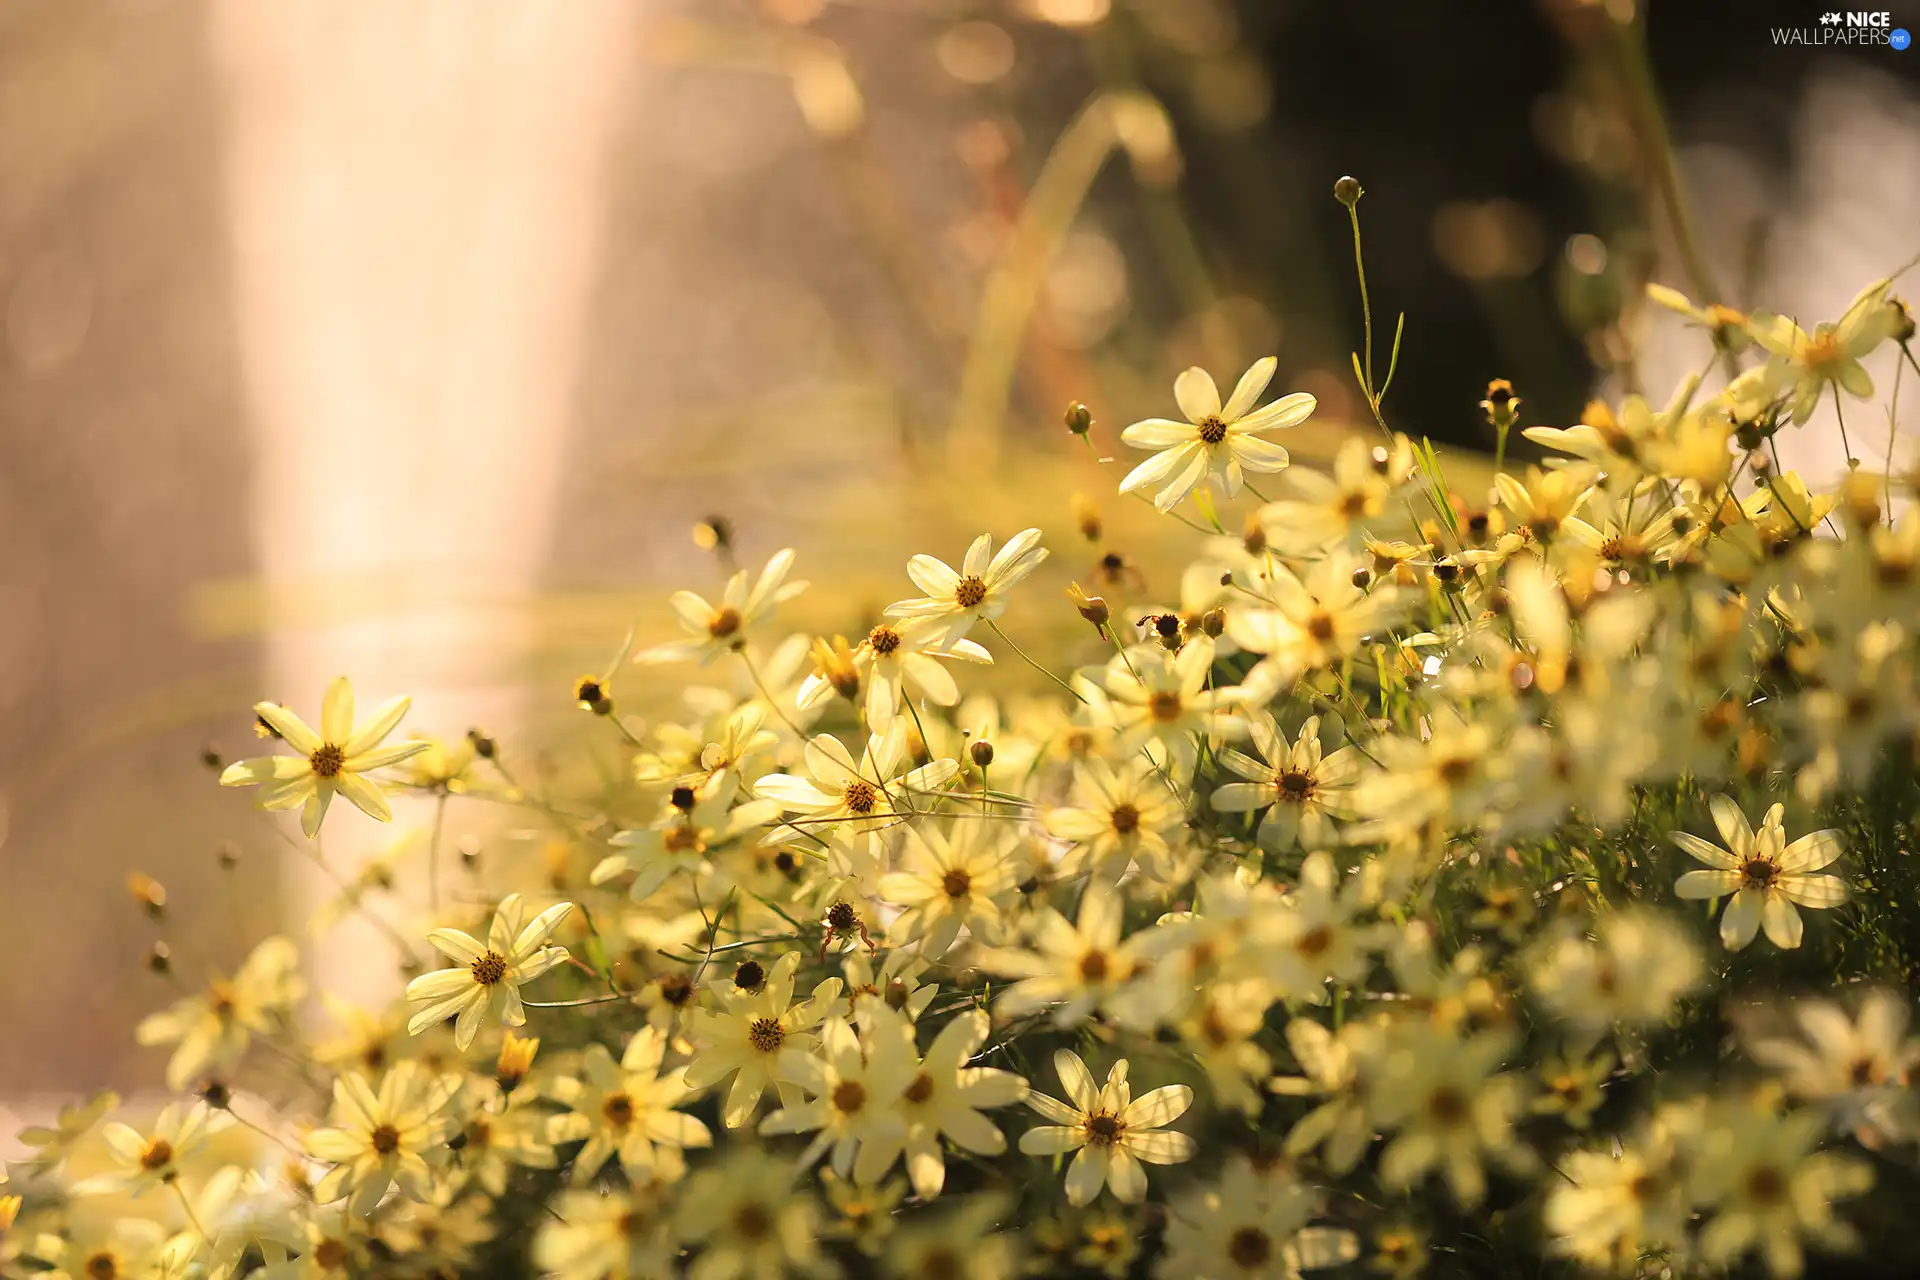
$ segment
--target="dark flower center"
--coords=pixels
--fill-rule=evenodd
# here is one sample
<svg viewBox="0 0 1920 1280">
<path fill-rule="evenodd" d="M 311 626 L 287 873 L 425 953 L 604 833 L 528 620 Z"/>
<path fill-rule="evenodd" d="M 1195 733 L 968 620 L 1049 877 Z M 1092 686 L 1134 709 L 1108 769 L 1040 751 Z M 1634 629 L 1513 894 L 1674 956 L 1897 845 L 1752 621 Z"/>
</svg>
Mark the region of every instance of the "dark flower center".
<svg viewBox="0 0 1920 1280">
<path fill-rule="evenodd" d="M 344 750 L 340 747 L 330 743 L 321 745 L 310 755 L 310 767 L 315 774 L 322 778 L 333 778 L 339 775 L 343 767 L 345 759 Z"/>
<path fill-rule="evenodd" d="M 847 782 L 844 789 L 844 803 L 851 813 L 863 815 L 872 813 L 876 805 L 877 793 L 873 785 L 861 779 L 854 779 Z"/>
<path fill-rule="evenodd" d="M 471 971 L 475 982 L 484 986 L 490 986 L 499 983 L 505 976 L 508 968 L 506 959 L 497 952 L 490 950 L 471 961 Z"/>
<path fill-rule="evenodd" d="M 1228 1255 L 1235 1265 L 1249 1271 L 1265 1266 L 1271 1257 L 1272 1245 L 1269 1235 L 1260 1228 L 1249 1226 L 1240 1228 L 1233 1233 L 1228 1242 Z"/>
</svg>

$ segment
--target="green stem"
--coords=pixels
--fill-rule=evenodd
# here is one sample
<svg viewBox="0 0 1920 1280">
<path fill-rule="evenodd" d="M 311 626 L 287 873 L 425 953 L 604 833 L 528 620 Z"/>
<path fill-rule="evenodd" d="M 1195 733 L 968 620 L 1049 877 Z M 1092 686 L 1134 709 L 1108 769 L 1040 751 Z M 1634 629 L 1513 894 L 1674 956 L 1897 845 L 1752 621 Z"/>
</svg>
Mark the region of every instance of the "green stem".
<svg viewBox="0 0 1920 1280">
<path fill-rule="evenodd" d="M 1087 699 L 1068 683 L 1029 655 L 991 619 L 987 619 L 985 624 L 1023 660 L 1029 665 L 1065 690 L 1078 701 L 1085 703 Z"/>
<path fill-rule="evenodd" d="M 1682 187 L 1674 148 L 1639 28 L 1631 22 L 1614 24 L 1615 45 L 1619 55 L 1633 124 L 1654 171 L 1655 182 L 1684 270 L 1699 301 L 1704 305 L 1724 301 L 1700 248 Z"/>
</svg>

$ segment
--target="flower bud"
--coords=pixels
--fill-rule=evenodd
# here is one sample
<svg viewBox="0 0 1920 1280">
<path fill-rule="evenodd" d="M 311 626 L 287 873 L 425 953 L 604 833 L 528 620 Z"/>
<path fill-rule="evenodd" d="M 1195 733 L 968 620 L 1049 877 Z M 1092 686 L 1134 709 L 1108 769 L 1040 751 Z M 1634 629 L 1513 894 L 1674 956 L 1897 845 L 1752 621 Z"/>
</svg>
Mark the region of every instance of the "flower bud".
<svg viewBox="0 0 1920 1280">
<path fill-rule="evenodd" d="M 614 706 L 600 678 L 590 675 L 581 677 L 576 683 L 574 689 L 575 700 L 582 709 L 590 711 L 597 715 L 604 716 L 611 714 Z"/>
<path fill-rule="evenodd" d="M 979 739 L 971 743 L 969 747 L 969 755 L 974 764 L 980 769 L 985 770 L 990 766 L 994 758 L 995 751 L 992 743 L 985 739 Z"/>
<path fill-rule="evenodd" d="M 523 1038 L 510 1031 L 505 1034 L 496 1065 L 496 1080 L 504 1093 L 511 1093 L 521 1082 L 529 1072 L 540 1046 L 538 1037 Z"/>
<path fill-rule="evenodd" d="M 129 875 L 127 882 L 128 890 L 152 918 L 157 920 L 163 917 L 168 894 L 163 884 L 148 876 L 137 872 Z"/>
<path fill-rule="evenodd" d="M 1088 407 L 1083 402 L 1073 401 L 1067 407 L 1064 414 L 1064 423 L 1068 430 L 1075 435 L 1084 436 L 1090 429 L 1093 424 L 1093 417 Z"/>
<path fill-rule="evenodd" d="M 1089 596 L 1076 583 L 1068 589 L 1068 595 L 1073 601 L 1080 615 L 1095 627 L 1104 640 L 1108 635 L 1106 627 L 1110 617 L 1110 610 L 1101 596 Z"/>
<path fill-rule="evenodd" d="M 1072 499 L 1072 508 L 1078 530 L 1087 541 L 1097 543 L 1103 535 L 1104 525 L 1100 509 L 1092 499 L 1083 494 L 1076 493 Z"/>
<path fill-rule="evenodd" d="M 477 756 L 482 759 L 491 760 L 495 758 L 497 753 L 497 743 L 495 739 L 478 728 L 470 728 L 467 732 L 467 737 Z"/>
<path fill-rule="evenodd" d="M 1225 622 L 1225 613 L 1223 609 L 1216 607 L 1207 611 L 1202 615 L 1200 620 L 1202 632 L 1210 638 L 1217 638 L 1223 634 Z"/>
<path fill-rule="evenodd" d="M 1913 339 L 1916 333 L 1916 323 L 1910 308 L 1904 299 L 1889 295 L 1885 303 L 1894 313 L 1890 336 L 1898 344 L 1905 345 Z"/>
<path fill-rule="evenodd" d="M 734 536 L 734 531 L 730 521 L 723 516 L 712 515 L 696 524 L 692 532 L 692 540 L 700 549 L 724 552 L 731 550 Z"/>
<path fill-rule="evenodd" d="M 1363 194 L 1363 190 L 1358 180 L 1351 176 L 1343 176 L 1334 183 L 1333 194 L 1338 202 L 1350 209 L 1354 207 Z"/>
<path fill-rule="evenodd" d="M 1485 397 L 1480 403 L 1487 416 L 1489 424 L 1502 431 L 1510 429 L 1516 421 L 1521 401 L 1514 393 L 1511 383 L 1504 379 L 1493 379 L 1488 385 Z"/>
</svg>

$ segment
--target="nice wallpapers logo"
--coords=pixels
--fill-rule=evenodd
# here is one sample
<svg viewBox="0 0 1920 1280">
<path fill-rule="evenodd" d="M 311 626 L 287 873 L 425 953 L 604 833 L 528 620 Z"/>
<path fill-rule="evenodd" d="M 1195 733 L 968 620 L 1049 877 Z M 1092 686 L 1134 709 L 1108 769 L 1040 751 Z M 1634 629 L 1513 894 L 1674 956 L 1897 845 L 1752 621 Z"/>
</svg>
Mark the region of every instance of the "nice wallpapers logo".
<svg viewBox="0 0 1920 1280">
<path fill-rule="evenodd" d="M 1894 26 L 1891 13 L 1883 11 L 1823 11 L 1816 24 L 1806 27 L 1772 27 L 1772 35 L 1775 45 L 1836 46 L 1885 46 L 1896 51 L 1906 51 L 1912 40 L 1906 28 Z"/>
</svg>

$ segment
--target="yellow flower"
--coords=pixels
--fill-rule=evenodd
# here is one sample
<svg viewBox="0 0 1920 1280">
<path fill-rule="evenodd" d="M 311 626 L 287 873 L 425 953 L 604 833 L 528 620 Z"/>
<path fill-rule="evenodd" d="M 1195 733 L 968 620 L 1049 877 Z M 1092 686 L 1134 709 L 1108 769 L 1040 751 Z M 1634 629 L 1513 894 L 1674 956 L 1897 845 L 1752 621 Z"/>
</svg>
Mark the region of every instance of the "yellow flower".
<svg viewBox="0 0 1920 1280">
<path fill-rule="evenodd" d="M 1154 456 L 1133 469 L 1120 483 L 1121 494 L 1159 485 L 1152 502 L 1159 511 L 1170 511 L 1205 479 L 1231 497 L 1241 492 L 1245 471 L 1276 472 L 1285 469 L 1291 460 L 1285 448 L 1260 438 L 1260 433 L 1296 426 L 1312 414 L 1317 402 L 1309 393 L 1292 393 L 1258 409 L 1254 407 L 1278 367 L 1275 357 L 1262 357 L 1241 378 L 1224 406 L 1215 383 L 1205 371 L 1194 366 L 1179 374 L 1174 387 L 1175 398 L 1187 422 L 1148 418 L 1124 429 L 1121 441 L 1136 448 L 1157 450 Z"/>
<path fill-rule="evenodd" d="M 1517 1079 L 1494 1071 L 1507 1053 L 1507 1039 L 1497 1032 L 1462 1038 L 1451 1031 L 1422 1025 L 1409 1025 L 1384 1056 L 1385 1076 L 1368 1092 L 1375 1123 L 1396 1133 L 1381 1155 L 1380 1176 L 1387 1186 L 1404 1191 L 1437 1168 L 1462 1206 L 1476 1205 L 1485 1195 L 1484 1159 L 1509 1164 L 1522 1163 L 1526 1148 L 1516 1145 L 1511 1126 L 1522 1103 Z"/>
<path fill-rule="evenodd" d="M 977 961 L 984 970 L 1021 979 L 998 998 L 995 1008 L 998 1015 L 1009 1017 L 1057 1003 L 1053 1019 L 1057 1026 L 1072 1026 L 1120 990 L 1135 973 L 1134 947 L 1121 942 L 1123 904 L 1116 890 L 1096 879 L 1084 891 L 1076 922 L 1071 924 L 1057 911 L 1048 907 L 1035 924 L 1034 950 L 1012 947 L 986 950 Z"/>
<path fill-rule="evenodd" d="M 857 693 L 859 684 L 865 683 L 864 709 L 869 729 L 883 731 L 898 713 L 902 701 L 917 695 L 940 706 L 953 706 L 959 699 L 959 687 L 940 659 L 954 658 L 977 663 L 993 663 L 992 655 L 977 642 L 961 639 L 945 644 L 945 629 L 937 620 L 920 620 L 896 624 L 884 622 L 874 626 L 857 648 L 845 655 L 846 669 L 812 674 L 802 685 L 796 700 L 798 707 L 810 710 L 846 684 Z"/>
<path fill-rule="evenodd" d="M 881 898 L 905 908 L 892 924 L 891 933 L 905 941 L 920 940 L 922 955 L 935 959 L 949 951 L 963 927 L 991 942 L 997 935 L 1001 918 L 1000 902 L 1012 888 L 1006 844 L 988 823 L 959 821 L 947 829 L 908 827 L 900 870 L 882 876 L 877 887 Z"/>
<path fill-rule="evenodd" d="M 136 1039 L 143 1045 L 178 1043 L 165 1074 L 169 1089 L 182 1090 L 202 1072 L 229 1068 L 240 1060 L 254 1036 L 268 1033 L 304 994 L 306 986 L 299 974 L 299 954 L 292 941 L 276 936 L 259 943 L 231 979 L 215 978 L 204 991 L 182 999 L 167 1010 L 144 1019 L 136 1029 Z"/>
<path fill-rule="evenodd" d="M 461 1085 L 459 1077 L 431 1075 L 412 1062 L 402 1062 L 387 1072 L 376 1092 L 358 1072 L 335 1079 L 331 1127 L 308 1133 L 305 1144 L 310 1155 L 336 1165 L 320 1182 L 314 1192 L 317 1203 L 328 1204 L 350 1196 L 349 1210 L 362 1216 L 369 1215 L 386 1191 L 397 1183 L 407 1195 L 423 1195 L 431 1173 L 424 1157 L 442 1143 L 446 1125 L 441 1113 Z"/>
<path fill-rule="evenodd" d="M 542 1215 L 533 1245 L 533 1262 L 542 1274 L 550 1274 L 560 1280 L 648 1280 L 673 1273 L 678 1250 L 658 1196 L 647 1187 L 634 1191 L 617 1191 L 607 1194 L 592 1190 L 563 1191 L 555 1199 L 548 1214 Z"/>
<path fill-rule="evenodd" d="M 882 731 L 870 736 L 863 760 L 857 764 L 844 744 L 831 735 L 820 734 L 809 741 L 803 753 L 811 779 L 784 773 L 769 774 L 755 783 L 755 795 L 778 802 L 783 810 L 807 815 L 806 833 L 821 836 L 826 825 L 843 821 L 866 822 L 891 818 L 896 812 L 895 788 L 904 795 L 936 791 L 959 772 L 958 762 L 945 758 L 902 772 L 902 766 L 908 761 L 906 721 L 895 719 Z"/>
<path fill-rule="evenodd" d="M 1684 1241 L 1690 1209 L 1679 1177 L 1672 1135 L 1658 1123 L 1648 1125 L 1641 1135 L 1597 1149 L 1569 1151 L 1556 1165 L 1559 1176 L 1550 1181 L 1541 1217 L 1552 1251 L 1596 1267 L 1623 1274 L 1645 1254 L 1670 1248 Z"/>
<path fill-rule="evenodd" d="M 1268 544 L 1283 552 L 1304 554 L 1337 543 L 1357 549 L 1365 540 L 1367 522 L 1382 520 L 1390 511 L 1393 498 L 1413 473 L 1413 452 L 1405 436 L 1394 436 L 1391 451 L 1361 436 L 1350 437 L 1335 456 L 1331 476 L 1303 468 L 1288 469 L 1281 481 L 1296 496 L 1271 502 L 1258 511 L 1258 525 Z"/>
<path fill-rule="evenodd" d="M 938 1033 L 923 1059 L 918 1060 L 895 1107 L 906 1123 L 906 1130 L 870 1137 L 861 1152 L 860 1161 L 883 1174 L 903 1151 L 914 1193 L 924 1200 L 934 1200 L 945 1186 L 946 1168 L 941 1146 L 942 1137 L 970 1153 L 991 1158 L 1004 1152 L 1006 1144 L 1003 1134 L 980 1111 L 1021 1101 L 1028 1095 L 1027 1081 L 1010 1071 L 965 1065 L 985 1040 L 989 1025 L 987 1014 L 977 1009 L 957 1016 Z"/>
<path fill-rule="evenodd" d="M 734 1076 L 722 1113 L 728 1129 L 745 1126 L 769 1086 L 779 1087 L 783 1102 L 799 1103 L 799 1065 L 819 1042 L 810 1030 L 824 1018 L 843 987 L 840 978 L 827 978 L 816 987 L 810 998 L 796 1005 L 792 1001 L 794 978 L 800 959 L 799 952 L 787 952 L 776 961 L 770 974 L 760 970 L 761 982 L 724 997 L 721 1011 L 695 1010 L 690 1013 L 690 1034 L 697 1049 L 684 1078 L 693 1089 L 706 1089 Z"/>
<path fill-rule="evenodd" d="M 1065 1184 L 1069 1202 L 1077 1207 L 1091 1203 L 1106 1186 L 1123 1203 L 1138 1203 L 1145 1198 L 1147 1179 L 1141 1163 L 1172 1164 L 1189 1160 L 1198 1150 L 1192 1137 L 1163 1128 L 1186 1112 L 1192 1101 L 1192 1090 L 1184 1085 L 1162 1086 L 1134 1101 L 1128 1081 L 1128 1062 L 1123 1058 L 1112 1065 L 1105 1085 L 1097 1089 L 1083 1060 L 1069 1050 L 1058 1050 L 1053 1062 L 1071 1105 L 1041 1094 L 1029 1093 L 1026 1104 L 1054 1124 L 1030 1129 L 1019 1142 L 1021 1152 L 1042 1157 L 1078 1151 L 1067 1171 Z"/>
<path fill-rule="evenodd" d="M 1799 947 L 1804 929 L 1794 904 L 1814 908 L 1837 907 L 1847 899 L 1847 885 L 1839 876 L 1810 874 L 1837 860 L 1842 851 L 1837 830 L 1816 831 L 1787 845 L 1783 826 L 1784 805 L 1770 807 L 1757 834 L 1733 801 L 1723 794 L 1710 799 L 1712 817 L 1728 847 L 1724 849 L 1683 831 L 1670 833 L 1671 842 L 1712 869 L 1687 872 L 1675 884 L 1675 893 L 1685 899 L 1732 897 L 1720 920 L 1720 937 L 1727 950 L 1742 950 L 1763 927 L 1770 941 L 1782 950 Z"/>
<path fill-rule="evenodd" d="M 951 650 L 977 621 L 992 621 L 1005 611 L 1007 591 L 1034 571 L 1048 557 L 1048 550 L 1039 546 L 1041 532 L 1030 527 L 1013 536 L 994 554 L 990 535 L 982 534 L 970 545 L 959 571 L 930 555 L 916 554 L 908 560 L 908 575 L 927 595 L 895 602 L 886 608 L 887 616 L 930 620 L 938 629 L 928 633 L 927 642 L 942 650 Z"/>
<path fill-rule="evenodd" d="M 898 1156 L 908 1128 L 898 1103 L 918 1068 L 911 1022 L 881 1003 L 866 1007 L 863 1034 L 842 1018 L 829 1019 L 822 1029 L 818 1052 L 793 1055 L 790 1065 L 796 1083 L 812 1096 L 807 1101 L 788 1104 L 768 1115 L 759 1128 L 763 1135 L 818 1133 L 799 1163 L 806 1168 L 830 1151 L 833 1172 L 867 1187 L 877 1182 Z"/>
<path fill-rule="evenodd" d="M 1701 1134 L 1691 1168 L 1690 1189 L 1696 1200 L 1710 1206 L 1711 1214 L 1698 1233 L 1700 1256 L 1708 1266 L 1723 1267 L 1757 1249 L 1775 1278 L 1799 1276 L 1804 1268 L 1803 1239 L 1835 1252 L 1858 1246 L 1857 1234 L 1834 1210 L 1837 1202 L 1868 1190 L 1874 1181 L 1871 1166 L 1845 1155 L 1816 1150 L 1822 1125 L 1818 1114 L 1803 1111 L 1780 1115 L 1742 1108 Z"/>
<path fill-rule="evenodd" d="M 737 571 L 728 582 L 717 605 L 686 589 L 675 593 L 668 600 L 687 639 L 654 646 L 635 656 L 636 663 L 652 664 L 691 660 L 706 665 L 726 653 L 745 648 L 747 631 L 771 615 L 778 605 L 805 591 L 807 582 L 785 582 L 796 555 L 791 548 L 776 552 L 751 588 L 746 570 Z"/>
<path fill-rule="evenodd" d="M 318 832 L 334 793 L 339 792 L 368 815 L 382 822 L 391 820 L 391 810 L 377 783 L 363 774 L 407 759 L 428 749 L 430 743 L 417 740 L 383 749 L 379 744 L 397 727 L 410 705 L 410 698 L 401 695 L 378 706 L 370 719 L 356 726 L 351 683 L 342 675 L 330 684 L 322 702 L 321 725 L 318 734 L 289 709 L 267 701 L 255 705 L 256 714 L 301 756 L 258 757 L 230 765 L 219 778 L 223 786 L 265 785 L 260 804 L 271 811 L 302 807 L 301 826 L 309 838 Z"/>
<path fill-rule="evenodd" d="M 1154 1269 L 1159 1280 L 1213 1280 L 1256 1280 L 1261 1277 L 1297 1279 L 1301 1271 L 1345 1264 L 1358 1257 L 1358 1239 L 1349 1231 L 1307 1225 L 1320 1207 L 1321 1195 L 1280 1168 L 1262 1172 L 1243 1158 L 1235 1158 L 1219 1182 L 1190 1191 L 1172 1206 L 1166 1236 L 1167 1251 Z"/>
<path fill-rule="evenodd" d="M 1907 1136 L 1915 1118 L 1915 1100 L 1909 1097 L 1908 1085 L 1920 1063 L 1920 1037 L 1908 1036 L 1909 1010 L 1903 995 L 1875 989 L 1862 1000 L 1855 1020 L 1834 1002 L 1812 999 L 1796 1001 L 1791 1012 L 1804 1037 L 1754 1037 L 1748 1051 L 1755 1061 L 1776 1071 L 1789 1094 L 1826 1108 L 1842 1131 L 1853 1131 L 1862 1142 L 1871 1145 Z"/>
<path fill-rule="evenodd" d="M 1144 865 L 1158 865 L 1169 857 L 1171 850 L 1165 834 L 1183 822 L 1185 813 L 1163 774 L 1141 759 L 1133 758 L 1116 771 L 1106 760 L 1092 755 L 1076 765 L 1070 806 L 1048 810 L 1043 821 L 1047 833 L 1077 845 L 1076 867 L 1085 866 L 1099 882 L 1116 883 L 1137 857 Z"/>
<path fill-rule="evenodd" d="M 746 1277 L 764 1280 L 790 1274 L 815 1274 L 821 1272 L 816 1205 L 810 1193 L 795 1190 L 792 1161 L 743 1145 L 731 1158 L 696 1175 L 679 1203 L 681 1239 L 703 1248 L 696 1274 L 703 1278 Z"/>
<path fill-rule="evenodd" d="M 1755 314 L 1750 329 L 1755 342 L 1771 354 L 1766 375 L 1770 386 L 1786 385 L 1791 387 L 1790 413 L 1793 423 L 1804 423 L 1811 417 L 1828 383 L 1862 399 L 1873 394 L 1873 382 L 1859 361 L 1892 335 L 1900 312 L 1887 301 L 1888 279 L 1868 285 L 1857 295 L 1838 322 L 1818 324 L 1810 335 L 1791 319 L 1775 314 Z"/>
<path fill-rule="evenodd" d="M 74 1189 L 83 1195 L 122 1190 L 134 1198 L 158 1185 L 173 1183 L 180 1175 L 182 1163 L 197 1152 L 207 1139 L 232 1122 L 229 1116 L 212 1113 L 205 1102 L 195 1102 L 190 1108 L 177 1103 L 164 1108 L 146 1134 L 124 1123 L 112 1122 L 101 1131 L 119 1167 L 109 1173 L 85 1180 Z"/>
<path fill-rule="evenodd" d="M 510 894 L 500 902 L 486 944 L 455 928 L 436 929 L 428 935 L 428 941 L 460 966 L 418 976 L 407 986 L 407 999 L 419 1007 L 409 1019 L 409 1033 L 416 1034 L 450 1017 L 456 1017 L 455 1041 L 462 1053 L 471 1045 L 483 1018 L 489 1016 L 507 1026 L 525 1025 L 525 1011 L 518 988 L 568 959 L 566 947 L 545 945 L 553 930 L 573 911 L 573 903 L 559 903 L 522 925 L 524 910 L 520 894 Z"/>
<path fill-rule="evenodd" d="M 1247 716 L 1251 736 L 1266 763 L 1231 748 L 1221 752 L 1220 763 L 1245 781 L 1223 784 L 1211 792 L 1211 807 L 1223 813 L 1267 809 L 1256 836 L 1263 847 L 1285 851 L 1299 844 L 1310 849 L 1322 849 L 1337 841 L 1332 819 L 1354 816 L 1349 796 L 1360 773 L 1359 753 L 1349 745 L 1324 756 L 1319 739 L 1320 717 L 1308 717 L 1293 744 L 1289 744 L 1268 711 L 1261 709 Z"/>
<path fill-rule="evenodd" d="M 677 1181 L 685 1171 L 682 1149 L 711 1146 L 711 1133 L 702 1122 L 675 1109 L 691 1096 L 683 1067 L 661 1074 L 667 1037 L 650 1025 L 633 1034 L 617 1066 L 604 1045 L 590 1045 L 583 1056 L 580 1076 L 560 1079 L 553 1088 L 553 1097 L 571 1110 L 554 1118 L 548 1136 L 556 1143 L 587 1139 L 574 1161 L 572 1180 L 579 1185 L 593 1179 L 609 1160 L 617 1158 L 631 1185 Z"/>
</svg>

